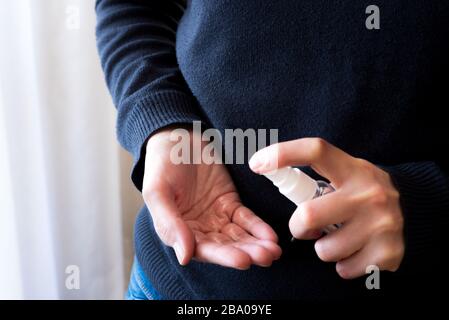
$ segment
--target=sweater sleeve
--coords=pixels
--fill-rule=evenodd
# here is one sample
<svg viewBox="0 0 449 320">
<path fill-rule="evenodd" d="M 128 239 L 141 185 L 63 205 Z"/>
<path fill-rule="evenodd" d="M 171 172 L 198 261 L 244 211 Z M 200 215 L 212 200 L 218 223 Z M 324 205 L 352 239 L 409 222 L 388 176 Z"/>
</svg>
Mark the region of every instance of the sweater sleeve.
<svg viewBox="0 0 449 320">
<path fill-rule="evenodd" d="M 390 175 L 400 194 L 400 201 L 404 218 L 405 254 L 399 272 L 406 274 L 418 274 L 434 272 L 442 267 L 443 255 L 446 250 L 445 246 L 447 233 L 449 226 L 449 183 L 448 176 L 439 165 L 434 162 L 416 162 L 387 167 L 383 167 Z"/>
<path fill-rule="evenodd" d="M 193 96 L 184 80 L 178 67 L 175 50 L 177 25 L 184 12 L 183 0 L 125 0 L 121 1 L 109 0 L 96 0 L 97 25 L 96 30 L 97 45 L 107 84 L 118 112 L 117 121 L 117 134 L 120 144 L 134 156 L 134 166 L 131 177 L 137 188 L 141 191 L 143 177 L 145 141 L 156 130 L 169 125 L 187 123 L 197 120 L 201 121 L 199 109 Z"/>
</svg>

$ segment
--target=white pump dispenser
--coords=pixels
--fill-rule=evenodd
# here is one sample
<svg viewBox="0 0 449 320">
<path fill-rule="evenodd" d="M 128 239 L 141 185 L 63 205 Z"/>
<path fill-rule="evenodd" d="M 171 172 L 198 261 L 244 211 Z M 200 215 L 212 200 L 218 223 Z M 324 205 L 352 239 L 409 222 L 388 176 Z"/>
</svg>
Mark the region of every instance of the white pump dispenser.
<svg viewBox="0 0 449 320">
<path fill-rule="evenodd" d="M 280 192 L 297 205 L 305 201 L 310 200 L 314 198 L 317 190 L 318 189 L 317 182 L 297 168 L 288 167 L 284 167 L 268 173 L 264 175 L 272 181 L 274 185 L 278 188 Z"/>
<path fill-rule="evenodd" d="M 264 174 L 267 178 L 271 180 L 281 193 L 298 206 L 302 202 L 310 200 L 334 191 L 336 190 L 329 184 L 323 181 L 317 181 L 313 179 L 299 169 L 290 167 L 284 167 Z M 323 229 L 323 232 L 328 233 L 337 229 L 340 225 L 329 225 Z"/>
</svg>

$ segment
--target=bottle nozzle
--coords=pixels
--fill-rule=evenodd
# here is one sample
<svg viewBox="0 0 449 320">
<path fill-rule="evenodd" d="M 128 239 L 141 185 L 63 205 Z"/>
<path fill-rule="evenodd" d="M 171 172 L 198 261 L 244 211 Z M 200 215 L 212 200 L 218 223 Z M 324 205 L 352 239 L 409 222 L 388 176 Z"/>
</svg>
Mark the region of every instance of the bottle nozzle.
<svg viewBox="0 0 449 320">
<path fill-rule="evenodd" d="M 313 199 L 318 189 L 317 182 L 313 179 L 297 168 L 288 167 L 284 167 L 264 174 L 267 178 L 271 180 L 281 193 L 297 205 L 305 201 Z"/>
</svg>

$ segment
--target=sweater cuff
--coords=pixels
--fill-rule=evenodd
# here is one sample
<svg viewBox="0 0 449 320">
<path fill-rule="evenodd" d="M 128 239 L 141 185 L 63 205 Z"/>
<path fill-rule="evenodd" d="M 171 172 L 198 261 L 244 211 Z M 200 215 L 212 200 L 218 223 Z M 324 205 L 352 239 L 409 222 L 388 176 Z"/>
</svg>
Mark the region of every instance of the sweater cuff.
<svg viewBox="0 0 449 320">
<path fill-rule="evenodd" d="M 444 251 L 443 237 L 449 224 L 449 184 L 446 176 L 434 162 L 417 162 L 388 167 L 383 167 L 390 175 L 400 194 L 400 202 L 404 220 L 405 254 L 398 273 L 413 274 L 435 272 L 435 268 L 441 268 L 441 258 Z"/>
<path fill-rule="evenodd" d="M 128 105 L 124 109 L 130 110 L 124 114 L 124 119 L 119 117 L 118 138 L 122 145 L 133 155 L 134 163 L 131 175 L 131 179 L 138 190 L 142 190 L 145 156 L 145 150 L 144 145 L 149 136 L 158 130 L 164 127 L 175 124 L 185 124 L 201 120 L 196 111 L 196 103 L 193 98 L 186 94 L 178 92 L 166 91 L 147 96 L 140 99 L 127 102 Z"/>
</svg>

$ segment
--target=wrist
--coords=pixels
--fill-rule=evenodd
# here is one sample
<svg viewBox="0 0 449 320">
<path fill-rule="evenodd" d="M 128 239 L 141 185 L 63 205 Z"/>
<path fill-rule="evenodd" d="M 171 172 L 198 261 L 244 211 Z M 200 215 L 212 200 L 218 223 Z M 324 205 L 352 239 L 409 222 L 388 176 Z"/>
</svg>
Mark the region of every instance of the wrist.
<svg viewBox="0 0 449 320">
<path fill-rule="evenodd" d="M 192 129 L 190 125 L 186 124 L 174 124 L 172 125 L 166 126 L 157 130 L 150 135 L 146 140 L 144 144 L 144 146 L 146 150 L 156 144 L 167 143 L 172 142 L 170 138 L 171 135 L 173 131 L 178 129 L 182 129 L 186 130 L 191 133 Z"/>
</svg>

